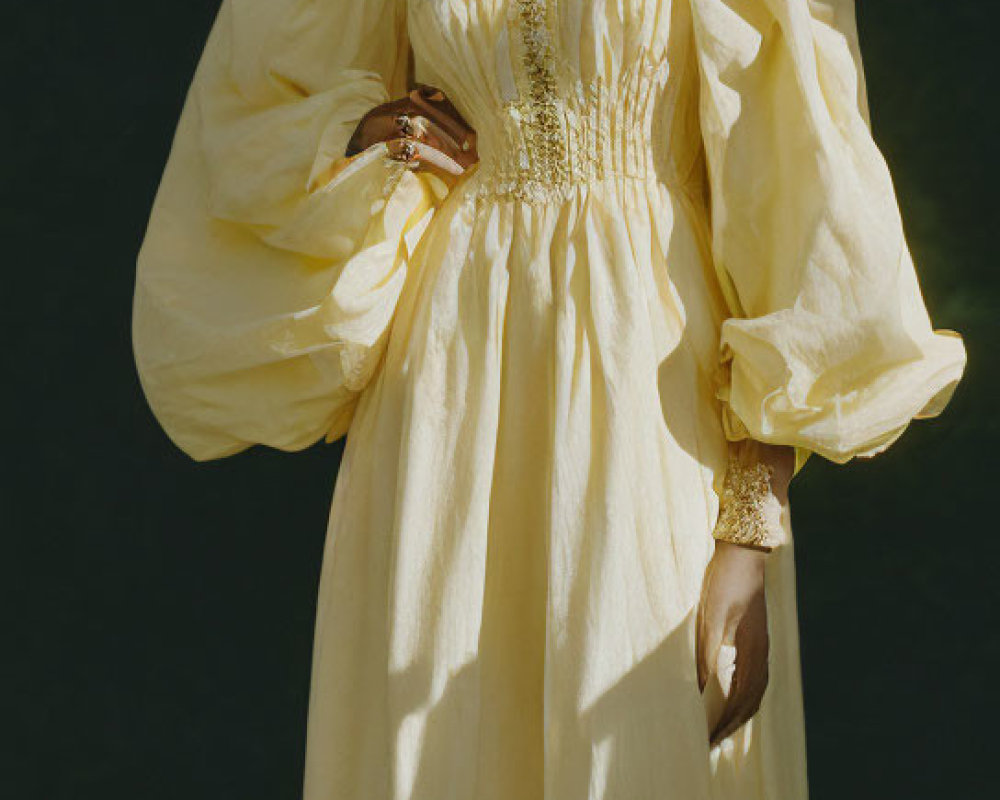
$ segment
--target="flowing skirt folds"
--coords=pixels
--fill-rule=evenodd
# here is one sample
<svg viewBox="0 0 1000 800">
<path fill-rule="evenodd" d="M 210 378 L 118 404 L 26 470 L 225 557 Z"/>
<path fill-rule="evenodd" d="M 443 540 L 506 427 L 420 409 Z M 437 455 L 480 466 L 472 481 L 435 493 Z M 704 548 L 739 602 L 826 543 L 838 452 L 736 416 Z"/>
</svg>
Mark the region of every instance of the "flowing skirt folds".
<svg viewBox="0 0 1000 800">
<path fill-rule="evenodd" d="M 725 445 L 712 383 L 722 303 L 715 295 L 702 244 L 683 203 L 656 184 L 623 184 L 581 190 L 564 203 L 541 206 L 476 197 L 473 185 L 447 202 L 414 259 L 415 275 L 401 299 L 384 364 L 357 408 L 335 493 L 320 591 L 310 714 L 305 800 L 380 798 L 575 800 L 579 798 L 740 798 L 805 796 L 791 548 L 777 555 L 771 568 L 772 686 L 757 720 L 710 753 L 705 706 L 696 681 L 693 619 L 718 507 L 713 483 L 725 462 Z"/>
</svg>

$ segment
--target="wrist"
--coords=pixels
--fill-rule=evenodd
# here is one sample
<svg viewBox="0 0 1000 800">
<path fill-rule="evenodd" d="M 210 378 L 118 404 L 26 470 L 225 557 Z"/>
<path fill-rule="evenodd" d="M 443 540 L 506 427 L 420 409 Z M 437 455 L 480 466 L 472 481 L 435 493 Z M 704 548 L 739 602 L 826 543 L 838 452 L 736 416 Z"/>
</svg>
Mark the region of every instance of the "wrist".
<svg viewBox="0 0 1000 800">
<path fill-rule="evenodd" d="M 763 577 L 766 561 L 772 549 L 754 545 L 741 544 L 720 539 L 715 540 L 715 558 L 730 561 L 738 561 L 744 564 L 753 571 L 758 571 Z"/>
</svg>

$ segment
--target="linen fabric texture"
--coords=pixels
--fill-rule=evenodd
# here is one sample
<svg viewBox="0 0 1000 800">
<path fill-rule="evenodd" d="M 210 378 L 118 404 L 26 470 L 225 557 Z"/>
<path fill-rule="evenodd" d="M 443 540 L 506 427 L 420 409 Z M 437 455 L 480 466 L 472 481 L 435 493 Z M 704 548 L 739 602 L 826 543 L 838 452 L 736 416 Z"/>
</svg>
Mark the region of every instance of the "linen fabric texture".
<svg viewBox="0 0 1000 800">
<path fill-rule="evenodd" d="M 305 800 L 713 798 L 802 798 L 806 788 L 791 541 L 769 556 L 767 580 L 771 638 L 771 685 L 756 718 L 711 750 L 705 704 L 696 682 L 693 617 L 712 540 L 729 441 L 749 437 L 842 462 L 884 451 L 915 417 L 939 414 L 961 376 L 966 356 L 959 336 L 931 328 L 908 250 L 888 170 L 870 134 L 852 1 L 834 0 L 224 0 L 187 97 L 138 261 L 133 330 L 136 361 L 152 410 L 175 443 L 198 461 L 228 456 L 257 444 L 293 451 L 349 433 L 335 489 L 319 592 L 305 774 Z M 410 68 L 418 81 L 441 87 L 477 132 L 481 163 L 452 187 L 389 163 L 380 144 L 348 160 L 343 151 L 359 118 L 373 106 L 404 94 Z"/>
</svg>

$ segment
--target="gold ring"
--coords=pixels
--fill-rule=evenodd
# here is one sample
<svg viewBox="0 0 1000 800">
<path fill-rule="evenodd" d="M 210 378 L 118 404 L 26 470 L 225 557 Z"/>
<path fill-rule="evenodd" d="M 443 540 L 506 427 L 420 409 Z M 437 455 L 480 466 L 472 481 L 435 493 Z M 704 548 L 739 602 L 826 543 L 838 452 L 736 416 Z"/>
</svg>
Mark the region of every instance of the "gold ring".
<svg viewBox="0 0 1000 800">
<path fill-rule="evenodd" d="M 389 154 L 393 160 L 405 163 L 411 162 L 417 154 L 417 148 L 414 142 L 410 140 L 398 140 L 398 151 L 393 152 L 391 147 Z"/>
<path fill-rule="evenodd" d="M 413 122 L 408 114 L 400 114 L 395 117 L 395 122 L 403 136 L 409 137 L 413 136 L 415 130 Z"/>
</svg>

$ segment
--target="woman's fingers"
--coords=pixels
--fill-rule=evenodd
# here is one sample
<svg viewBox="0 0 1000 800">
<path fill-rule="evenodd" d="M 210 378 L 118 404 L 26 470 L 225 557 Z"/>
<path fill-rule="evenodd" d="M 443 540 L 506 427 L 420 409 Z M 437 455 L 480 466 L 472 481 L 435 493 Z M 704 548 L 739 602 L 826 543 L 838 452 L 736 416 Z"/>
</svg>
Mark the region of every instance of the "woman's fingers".
<svg viewBox="0 0 1000 800">
<path fill-rule="evenodd" d="M 390 158 L 409 165 L 415 169 L 423 169 L 443 175 L 454 177 L 463 174 L 466 168 L 446 154 L 424 142 L 407 138 L 397 138 L 385 142 Z"/>
<path fill-rule="evenodd" d="M 390 143 L 398 139 L 422 143 L 443 155 L 445 159 L 429 154 L 420 160 L 432 162 L 435 168 L 448 174 L 456 174 L 455 164 L 459 165 L 458 175 L 478 161 L 475 133 L 468 127 L 455 109 L 439 91 L 425 87 L 407 96 L 371 109 L 362 119 L 354 133 L 347 149 L 349 156 L 380 142 Z M 394 144 L 394 156 L 406 161 L 412 161 L 412 148 Z"/>
<path fill-rule="evenodd" d="M 417 147 L 415 142 L 411 139 L 395 138 L 385 142 L 389 157 L 396 161 L 408 164 L 417 161 Z"/>
<path fill-rule="evenodd" d="M 730 697 L 723 711 L 710 736 L 710 744 L 714 746 L 729 737 L 745 724 L 756 714 L 760 707 L 766 686 L 766 682 L 752 681 L 748 683 L 743 683 L 740 678 L 734 676 Z"/>
<path fill-rule="evenodd" d="M 478 157 L 474 149 L 463 150 L 453 137 L 433 120 L 403 111 L 392 116 L 376 116 L 366 128 L 362 137 L 362 143 L 368 141 L 384 141 L 392 159 L 411 165 L 415 169 L 427 170 L 447 179 L 462 175 L 468 167 L 475 163 Z"/>
<path fill-rule="evenodd" d="M 422 131 L 422 135 L 418 138 L 462 166 L 463 170 L 478 161 L 478 156 L 468 138 L 460 142 L 445 129 L 434 120 L 418 116 Z"/>
<path fill-rule="evenodd" d="M 696 626 L 696 643 L 695 648 L 696 656 L 697 676 L 699 691 L 704 692 L 708 679 L 709 672 L 708 667 L 708 661 L 705 654 L 705 641 L 706 640 L 704 602 L 701 602 L 698 608 Z"/>
<path fill-rule="evenodd" d="M 387 107 L 381 106 L 372 110 L 363 118 L 351 140 L 348 150 L 349 154 L 363 151 L 369 147 L 380 142 L 386 142 L 401 135 L 394 115 L 387 113 L 379 113 Z"/>
<path fill-rule="evenodd" d="M 727 736 L 738 727 L 737 720 L 742 708 L 743 699 L 744 679 L 738 672 L 740 661 L 738 649 L 735 661 L 736 668 L 728 681 L 728 686 L 723 686 L 726 699 L 710 734 L 710 744 L 716 744 Z"/>
<path fill-rule="evenodd" d="M 436 126 L 436 135 L 448 144 L 448 150 L 453 151 L 451 155 L 468 167 L 458 155 L 465 154 L 472 158 L 472 164 L 477 158 L 475 154 L 475 133 L 464 119 L 457 109 L 440 90 L 432 86 L 422 85 L 410 93 L 409 100 L 418 111 Z"/>
<path fill-rule="evenodd" d="M 753 597 L 737 627 L 734 639 L 736 648 L 735 668 L 727 701 L 710 737 L 711 743 L 716 744 L 729 736 L 749 720 L 759 710 L 768 682 L 768 660 L 769 644 L 765 596 L 762 590 Z"/>
<path fill-rule="evenodd" d="M 477 161 L 478 157 L 470 137 L 464 135 L 460 141 L 439 122 L 444 122 L 444 118 L 433 119 L 419 114 L 403 112 L 395 116 L 396 131 L 395 136 L 423 143 L 446 157 L 449 161 L 459 165 L 462 172 Z M 451 167 L 438 163 L 438 167 L 451 172 Z"/>
<path fill-rule="evenodd" d="M 716 666 L 726 629 L 726 613 L 713 589 L 715 570 L 710 566 L 706 573 L 701 599 L 698 610 L 696 633 L 696 658 L 699 688 L 703 693 L 711 675 L 716 671 Z"/>
</svg>

